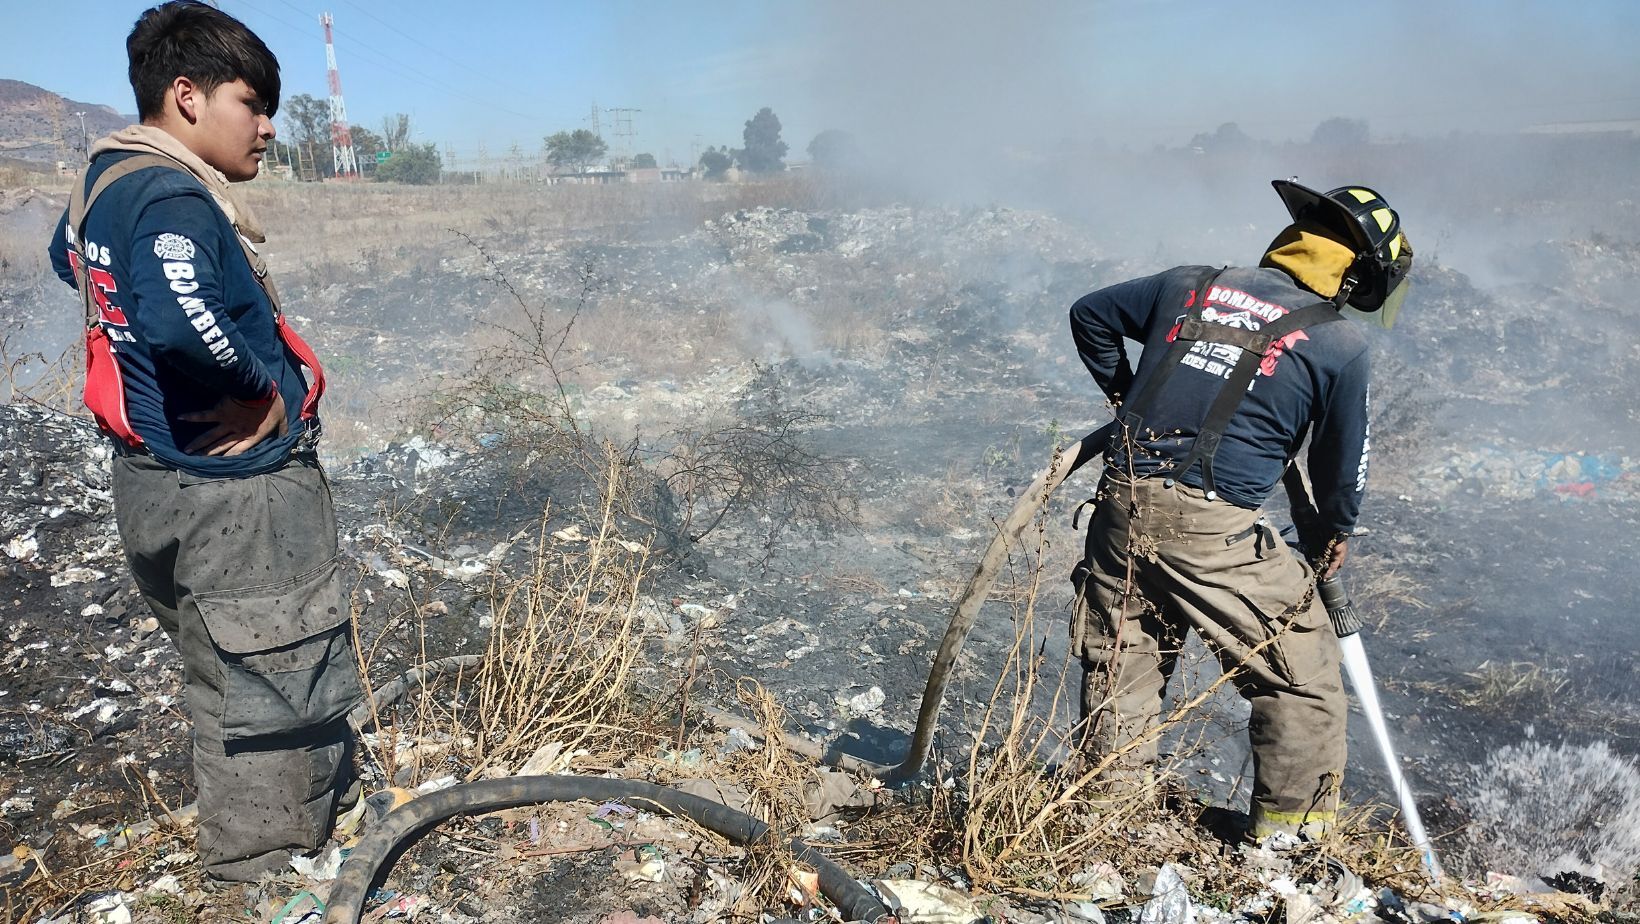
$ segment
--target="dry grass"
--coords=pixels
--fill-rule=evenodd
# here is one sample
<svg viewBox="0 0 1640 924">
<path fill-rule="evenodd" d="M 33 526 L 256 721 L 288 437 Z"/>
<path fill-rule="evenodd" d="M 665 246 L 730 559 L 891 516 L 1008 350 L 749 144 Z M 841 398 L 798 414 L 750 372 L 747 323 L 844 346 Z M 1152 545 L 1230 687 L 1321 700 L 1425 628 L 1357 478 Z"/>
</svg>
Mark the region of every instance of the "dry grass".
<svg viewBox="0 0 1640 924">
<path fill-rule="evenodd" d="M 1472 683 L 1454 692 L 1457 701 L 1467 707 L 1495 713 L 1514 714 L 1527 709 L 1540 709 L 1551 702 L 1570 682 L 1564 671 L 1529 662 L 1516 661 L 1495 663 L 1489 660 L 1481 663 L 1476 669 L 1464 674 Z"/>
<path fill-rule="evenodd" d="M 403 775 L 418 782 L 454 771 L 470 779 L 518 772 L 533 757 L 559 754 L 553 766 L 561 769 L 576 752 L 587 751 L 606 761 L 652 738 L 650 716 L 634 684 L 634 670 L 643 656 L 645 637 L 638 611 L 650 550 L 647 545 L 623 539 L 616 522 L 627 488 L 623 457 L 611 447 L 604 447 L 600 502 L 583 542 L 554 537 L 545 510 L 537 524 L 522 570 L 513 574 L 498 566 L 488 594 L 490 625 L 481 665 L 439 682 L 437 695 L 422 695 L 401 708 L 380 714 L 372 756 L 389 780 Z M 428 661 L 424 608 L 409 594 L 403 605 L 374 638 L 359 645 L 364 676 L 386 647 L 420 646 L 419 664 Z"/>
<path fill-rule="evenodd" d="M 596 532 L 583 552 L 568 553 L 554 546 L 543 522 L 530 575 L 497 585 L 494 619 L 483 666 L 478 674 L 471 719 L 459 727 L 474 740 L 470 779 L 493 767 L 517 768 L 544 746 L 555 743 L 567 752 L 628 733 L 632 670 L 642 651 L 642 628 L 636 616 L 648 548 L 619 538 L 615 533 L 616 494 L 620 485 L 619 458 L 608 457 L 610 490 L 606 494 Z"/>
</svg>

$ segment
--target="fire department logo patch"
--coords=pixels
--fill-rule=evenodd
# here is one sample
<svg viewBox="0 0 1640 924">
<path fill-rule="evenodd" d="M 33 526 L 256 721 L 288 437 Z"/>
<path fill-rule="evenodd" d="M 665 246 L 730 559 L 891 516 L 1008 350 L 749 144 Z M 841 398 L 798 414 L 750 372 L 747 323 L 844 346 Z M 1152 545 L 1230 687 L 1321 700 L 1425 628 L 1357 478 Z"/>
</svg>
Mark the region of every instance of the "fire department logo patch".
<svg viewBox="0 0 1640 924">
<path fill-rule="evenodd" d="M 195 255 L 195 245 L 190 239 L 182 235 L 174 233 L 163 233 L 156 238 L 154 245 L 154 252 L 157 257 L 163 260 L 192 260 Z"/>
</svg>

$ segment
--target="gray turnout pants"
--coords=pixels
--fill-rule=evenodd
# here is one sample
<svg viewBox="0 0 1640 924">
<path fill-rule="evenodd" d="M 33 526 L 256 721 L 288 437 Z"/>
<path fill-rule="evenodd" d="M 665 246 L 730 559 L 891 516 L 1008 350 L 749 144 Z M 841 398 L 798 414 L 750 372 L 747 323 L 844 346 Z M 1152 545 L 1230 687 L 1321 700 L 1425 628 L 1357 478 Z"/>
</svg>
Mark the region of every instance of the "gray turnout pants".
<svg viewBox="0 0 1640 924">
<path fill-rule="evenodd" d="M 171 469 L 148 456 L 115 456 L 113 490 L 118 527 L 136 584 L 184 661 L 185 698 L 194 723 L 194 767 L 199 809 L 198 852 L 208 874 L 220 880 L 250 881 L 287 865 L 291 851 L 321 847 L 330 833 L 338 798 L 352 783 L 353 737 L 344 717 L 360 696 L 348 601 L 339 567 L 336 523 L 328 485 L 313 455 L 300 453 L 278 471 L 246 478 L 204 479 Z"/>
<path fill-rule="evenodd" d="M 1345 760 L 1346 701 L 1341 682 L 1338 643 L 1322 605 L 1312 592 L 1314 573 L 1259 520 L 1260 513 L 1207 497 L 1202 490 L 1156 477 L 1135 480 L 1107 473 L 1087 538 L 1086 556 L 1075 577 L 1079 587 L 1071 648 L 1083 661 L 1082 709 L 1085 751 L 1096 758 L 1127 748 L 1108 774 L 1114 780 L 1146 779 L 1158 752 L 1154 727 L 1186 633 L 1194 628 L 1227 671 L 1236 670 L 1231 682 L 1252 707 L 1250 733 L 1254 767 L 1253 834 L 1318 833 L 1333 822 Z"/>
</svg>

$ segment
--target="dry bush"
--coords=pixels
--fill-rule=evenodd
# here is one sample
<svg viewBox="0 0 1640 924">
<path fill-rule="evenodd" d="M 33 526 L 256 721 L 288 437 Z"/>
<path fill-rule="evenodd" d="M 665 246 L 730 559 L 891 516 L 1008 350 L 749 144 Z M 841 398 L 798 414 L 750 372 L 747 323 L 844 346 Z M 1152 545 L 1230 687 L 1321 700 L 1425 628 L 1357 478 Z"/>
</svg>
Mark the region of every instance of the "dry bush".
<svg viewBox="0 0 1640 924">
<path fill-rule="evenodd" d="M 608 490 L 596 533 L 583 551 L 567 553 L 555 547 L 543 523 L 534 554 L 533 573 L 498 585 L 485 661 L 478 674 L 469 727 L 474 739 L 472 777 L 493 766 L 516 768 L 543 746 L 556 741 L 567 753 L 598 740 L 626 734 L 633 700 L 630 675 L 642 652 L 642 626 L 636 615 L 648 548 L 619 538 L 615 530 L 616 490 Z M 609 457 L 610 485 L 620 484 L 619 458 Z"/>
<path fill-rule="evenodd" d="M 771 555 L 788 528 L 799 526 L 829 532 L 856 522 L 859 506 L 849 486 L 850 464 L 845 460 L 823 454 L 813 448 L 806 432 L 824 420 L 821 415 L 790 404 L 778 372 L 770 366 L 756 365 L 753 381 L 741 392 L 735 419 L 725 425 L 682 430 L 671 438 L 672 448 L 657 453 L 658 471 L 677 500 L 681 516 L 678 533 L 689 542 L 698 542 L 731 517 L 748 514 L 766 518 L 767 526 L 763 540 L 766 552 Z"/>
<path fill-rule="evenodd" d="M 14 322 L 0 329 L 0 404 L 28 403 L 69 415 L 85 414 L 80 398 L 79 390 L 83 375 L 83 351 L 78 344 L 69 346 L 53 357 L 41 350 L 21 350 L 16 347 L 14 337 L 25 329 L 22 322 Z"/>
<path fill-rule="evenodd" d="M 569 301 L 567 316 L 548 305 L 528 302 L 484 246 L 463 232 L 454 232 L 481 255 L 491 275 L 485 278 L 503 291 L 513 310 L 488 323 L 471 360 L 461 372 L 445 380 L 433 396 L 435 424 L 448 435 L 479 443 L 495 438 L 554 456 L 573 457 L 587 449 L 590 443 L 577 414 L 576 397 L 580 388 L 569 379 L 577 367 L 566 344 L 599 282 L 593 267 L 583 269 L 580 291 Z"/>
<path fill-rule="evenodd" d="M 564 761 L 581 748 L 603 755 L 630 749 L 649 736 L 651 721 L 632 677 L 643 656 L 644 630 L 638 611 L 650 548 L 621 537 L 616 519 L 627 487 L 624 459 L 611 447 L 604 447 L 600 505 L 583 541 L 557 539 L 549 528 L 549 511 L 541 514 L 521 572 L 497 568 L 489 592 L 490 626 L 481 663 L 432 684 L 437 693 L 417 692 L 410 703 L 374 717 L 382 732 L 369 740 L 374 760 L 390 781 L 405 771 L 416 781 L 452 771 L 470 779 L 516 771 L 540 751 L 556 749 Z M 404 629 L 414 631 L 420 650 L 416 665 L 428 664 L 422 609 L 413 595 L 372 641 L 359 640 L 362 671 L 367 679 L 385 644 L 404 647 Z"/>
</svg>

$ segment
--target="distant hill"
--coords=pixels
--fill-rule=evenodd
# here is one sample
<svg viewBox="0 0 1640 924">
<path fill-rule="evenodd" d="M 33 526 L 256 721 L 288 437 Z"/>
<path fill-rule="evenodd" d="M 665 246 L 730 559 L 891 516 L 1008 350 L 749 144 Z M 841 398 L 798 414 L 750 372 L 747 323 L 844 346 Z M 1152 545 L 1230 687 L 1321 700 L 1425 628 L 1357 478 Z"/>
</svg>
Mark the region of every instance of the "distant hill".
<svg viewBox="0 0 1640 924">
<path fill-rule="evenodd" d="M 76 113 L 85 112 L 85 136 L 91 141 L 136 121 L 134 117 L 122 114 L 110 106 L 75 101 L 29 83 L 8 79 L 0 79 L 0 156 L 48 163 L 60 160 L 73 160 L 78 157 L 81 143 L 81 126 Z"/>
</svg>

